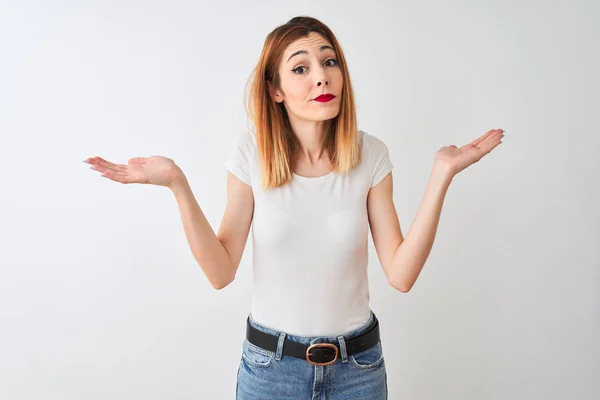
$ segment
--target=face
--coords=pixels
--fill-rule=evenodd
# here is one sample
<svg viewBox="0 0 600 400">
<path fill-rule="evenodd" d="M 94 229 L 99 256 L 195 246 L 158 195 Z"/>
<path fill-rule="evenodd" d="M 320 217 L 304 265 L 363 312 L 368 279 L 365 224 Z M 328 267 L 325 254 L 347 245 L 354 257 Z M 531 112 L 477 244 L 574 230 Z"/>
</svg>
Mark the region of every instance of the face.
<svg viewBox="0 0 600 400">
<path fill-rule="evenodd" d="M 325 121 L 336 117 L 339 113 L 343 83 L 343 76 L 337 60 L 337 56 L 330 43 L 322 36 L 313 32 L 308 37 L 300 39 L 289 45 L 285 51 L 279 68 L 280 82 L 280 88 L 271 91 L 272 98 L 279 103 L 283 103 L 290 119 L 313 121 Z M 319 101 L 318 96 L 326 94 L 336 96 L 328 101 Z"/>
</svg>

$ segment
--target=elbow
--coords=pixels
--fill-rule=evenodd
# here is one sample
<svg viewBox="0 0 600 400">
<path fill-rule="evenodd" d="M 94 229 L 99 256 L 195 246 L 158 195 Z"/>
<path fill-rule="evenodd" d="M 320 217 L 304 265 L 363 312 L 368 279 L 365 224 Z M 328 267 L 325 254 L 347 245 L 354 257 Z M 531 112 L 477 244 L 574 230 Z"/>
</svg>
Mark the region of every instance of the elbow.
<svg viewBox="0 0 600 400">
<path fill-rule="evenodd" d="M 403 293 L 408 293 L 411 289 L 411 287 L 405 286 L 407 287 L 402 287 L 398 288 L 399 291 Z"/>
<path fill-rule="evenodd" d="M 228 279 L 230 280 L 223 281 L 219 281 L 211 282 L 212 285 L 214 289 L 219 290 L 221 290 L 228 286 L 233 280 L 234 279 Z"/>
<path fill-rule="evenodd" d="M 227 277 L 221 279 L 211 280 L 210 282 L 214 289 L 219 290 L 221 290 L 228 286 L 233 281 L 235 277 Z"/>
<path fill-rule="evenodd" d="M 403 293 L 408 293 L 412 287 L 413 286 L 405 282 L 399 281 L 401 282 L 388 281 L 391 286 L 397 290 Z"/>
<path fill-rule="evenodd" d="M 219 268 L 218 265 L 215 271 L 214 266 L 209 267 L 204 267 L 200 264 L 199 264 L 207 279 L 213 288 L 217 290 L 221 290 L 228 286 L 235 278 L 235 273 L 231 273 L 229 268 Z"/>
</svg>

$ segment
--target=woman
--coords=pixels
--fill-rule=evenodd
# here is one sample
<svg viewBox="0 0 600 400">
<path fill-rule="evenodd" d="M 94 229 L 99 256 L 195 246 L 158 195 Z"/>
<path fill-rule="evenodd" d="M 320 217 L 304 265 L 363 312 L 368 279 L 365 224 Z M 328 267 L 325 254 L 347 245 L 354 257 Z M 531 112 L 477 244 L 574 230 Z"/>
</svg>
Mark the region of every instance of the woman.
<svg viewBox="0 0 600 400">
<path fill-rule="evenodd" d="M 367 234 L 370 227 L 377 254 L 390 284 L 401 292 L 407 293 L 414 284 L 432 247 L 446 191 L 455 175 L 480 159 L 498 145 L 504 135 L 501 129 L 490 131 L 470 144 L 461 147 L 445 146 L 435 153 L 434 165 L 425 196 L 405 240 L 402 234 L 392 198 L 392 165 L 386 144 L 376 137 L 357 129 L 353 92 L 345 59 L 340 45 L 328 27 L 312 17 L 296 17 L 272 31 L 267 37 L 252 82 L 248 110 L 255 130 L 237 136 L 227 161 L 227 205 L 219 231 L 215 234 L 195 200 L 184 174 L 171 159 L 157 156 L 130 159 L 128 165 L 116 165 L 97 157 L 85 160 L 106 177 L 120 183 L 146 183 L 169 187 L 174 193 L 192 253 L 213 286 L 220 290 L 234 280 L 252 223 L 254 254 L 254 291 L 238 373 L 236 394 L 238 399 L 387 399 L 387 379 L 377 318 L 370 308 L 367 275 Z"/>
</svg>

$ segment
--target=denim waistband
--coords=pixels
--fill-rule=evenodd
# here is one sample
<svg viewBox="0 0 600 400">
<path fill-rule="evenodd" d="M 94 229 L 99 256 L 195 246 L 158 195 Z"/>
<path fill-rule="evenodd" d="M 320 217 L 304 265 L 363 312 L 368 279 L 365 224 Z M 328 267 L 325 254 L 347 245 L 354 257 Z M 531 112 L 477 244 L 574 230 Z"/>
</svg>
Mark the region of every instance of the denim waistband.
<svg viewBox="0 0 600 400">
<path fill-rule="evenodd" d="M 367 331 L 372 326 L 376 319 L 376 316 L 371 309 L 369 318 L 367 322 L 358 328 L 355 329 L 342 335 L 332 336 L 305 336 L 285 334 L 284 337 L 290 340 L 304 344 L 325 343 L 334 343 L 339 342 L 341 337 L 345 341 L 353 338 Z M 250 312 L 248 319 L 251 326 L 265 333 L 277 336 L 282 336 L 282 332 L 264 326 L 252 319 L 252 315 Z"/>
</svg>

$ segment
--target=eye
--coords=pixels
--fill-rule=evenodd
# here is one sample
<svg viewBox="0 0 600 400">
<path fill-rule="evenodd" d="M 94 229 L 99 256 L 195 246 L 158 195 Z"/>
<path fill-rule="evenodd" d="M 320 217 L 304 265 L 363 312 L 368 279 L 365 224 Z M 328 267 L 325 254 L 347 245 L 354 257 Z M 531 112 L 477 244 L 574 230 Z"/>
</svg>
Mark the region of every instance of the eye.
<svg viewBox="0 0 600 400">
<path fill-rule="evenodd" d="M 292 69 L 293 72 L 297 74 L 301 74 L 304 72 L 300 72 L 297 70 L 301 69 L 305 69 L 305 67 L 301 66 L 298 67 L 294 69 Z"/>
<path fill-rule="evenodd" d="M 331 63 L 327 66 L 334 66 L 338 65 L 338 61 L 336 59 L 330 58 L 325 61 L 325 65 L 326 64 L 331 61 L 333 63 Z"/>
</svg>

